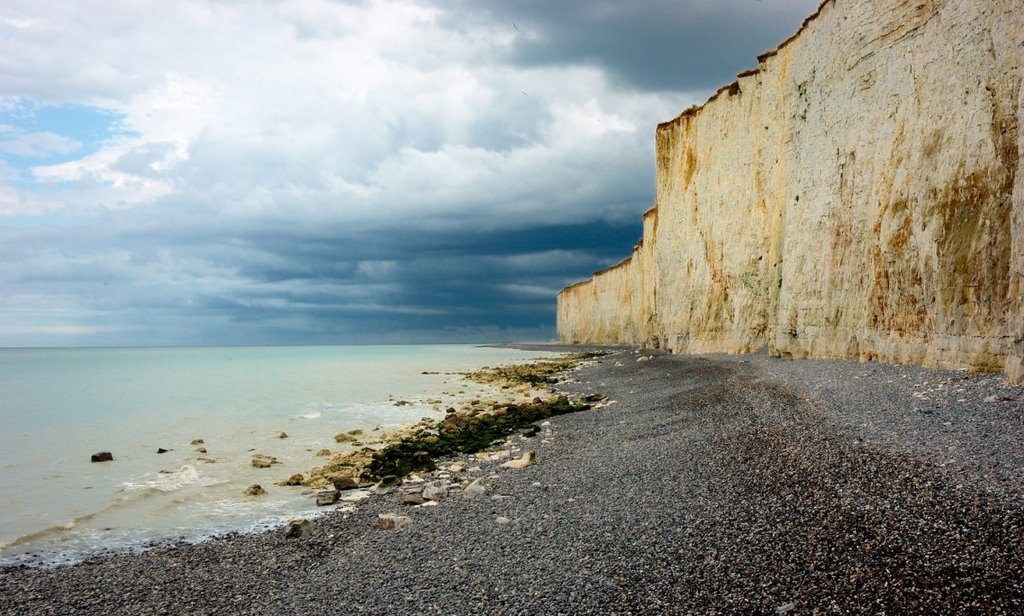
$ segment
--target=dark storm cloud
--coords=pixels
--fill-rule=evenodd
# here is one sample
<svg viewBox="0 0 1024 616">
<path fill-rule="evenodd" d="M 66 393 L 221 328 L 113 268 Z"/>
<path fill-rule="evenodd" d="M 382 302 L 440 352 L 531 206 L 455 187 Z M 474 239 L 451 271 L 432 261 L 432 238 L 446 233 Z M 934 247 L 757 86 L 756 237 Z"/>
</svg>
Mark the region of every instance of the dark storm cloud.
<svg viewBox="0 0 1024 616">
<path fill-rule="evenodd" d="M 191 297 L 193 309 L 204 314 L 222 314 L 236 322 L 269 322 L 299 312 L 316 321 L 319 327 L 350 340 L 367 331 L 416 332 L 467 329 L 471 331 L 536 331 L 550 338 L 554 333 L 554 296 L 560 288 L 628 253 L 640 234 L 639 224 L 590 223 L 577 225 L 543 226 L 509 232 L 418 234 L 406 231 L 383 234 L 368 242 L 365 235 L 288 238 L 278 234 L 258 235 L 230 243 L 237 250 L 225 249 L 223 243 L 193 246 L 188 250 L 219 266 L 232 268 L 239 279 L 252 283 L 225 295 L 217 291 Z"/>
<path fill-rule="evenodd" d="M 502 2 L 480 3 L 473 0 L 454 0 L 441 5 L 453 8 L 451 19 L 468 11 L 504 24 L 517 33 L 512 57 L 515 62 L 530 65 L 590 64 L 605 69 L 619 82 L 641 89 L 660 91 L 692 91 L 713 89 L 730 81 L 737 72 L 756 65 L 756 55 L 775 46 L 794 32 L 798 24 L 817 7 L 819 0 L 589 0 L 578 2 L 542 0 L 511 0 Z"/>
</svg>

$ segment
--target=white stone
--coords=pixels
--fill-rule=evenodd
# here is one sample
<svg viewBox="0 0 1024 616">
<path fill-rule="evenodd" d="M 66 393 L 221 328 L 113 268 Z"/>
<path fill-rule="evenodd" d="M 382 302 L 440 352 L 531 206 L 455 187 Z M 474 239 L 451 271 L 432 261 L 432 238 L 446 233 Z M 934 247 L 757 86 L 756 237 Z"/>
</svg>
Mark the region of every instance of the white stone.
<svg viewBox="0 0 1024 616">
<path fill-rule="evenodd" d="M 536 453 L 531 451 L 523 454 L 519 459 L 511 460 L 500 465 L 502 468 L 523 469 L 534 464 L 536 460 Z"/>
<path fill-rule="evenodd" d="M 390 530 L 399 529 L 412 524 L 412 519 L 406 516 L 385 513 L 387 514 L 378 514 L 377 528 L 383 530 Z"/>
<path fill-rule="evenodd" d="M 486 494 L 486 486 L 483 484 L 482 479 L 477 479 L 464 488 L 463 493 L 466 498 L 475 498 Z"/>
<path fill-rule="evenodd" d="M 422 497 L 428 500 L 437 501 L 445 498 L 448 494 L 450 484 L 446 482 L 434 482 L 436 483 L 427 484 L 423 489 L 421 493 Z"/>
</svg>

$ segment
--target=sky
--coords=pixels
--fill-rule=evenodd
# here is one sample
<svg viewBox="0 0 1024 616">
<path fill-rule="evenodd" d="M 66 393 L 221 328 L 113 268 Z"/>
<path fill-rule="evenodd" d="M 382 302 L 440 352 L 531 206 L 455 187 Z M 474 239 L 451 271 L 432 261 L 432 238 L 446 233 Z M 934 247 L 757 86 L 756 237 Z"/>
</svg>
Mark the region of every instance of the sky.
<svg viewBox="0 0 1024 616">
<path fill-rule="evenodd" d="M 654 204 L 654 127 L 698 103 L 796 30 L 819 0 L 307 0 L 288 2 L 265 0 L 7 0 L 0 13 L 0 346 L 104 346 L 490 342 L 554 338 L 557 290 L 625 257 L 641 234 L 641 213 Z"/>
</svg>

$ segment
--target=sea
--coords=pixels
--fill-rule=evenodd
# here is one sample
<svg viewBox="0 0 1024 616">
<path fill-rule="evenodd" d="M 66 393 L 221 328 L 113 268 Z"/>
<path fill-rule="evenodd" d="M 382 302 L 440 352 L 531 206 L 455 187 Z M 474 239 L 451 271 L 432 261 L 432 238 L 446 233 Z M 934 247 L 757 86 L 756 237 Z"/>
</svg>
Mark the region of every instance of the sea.
<svg viewBox="0 0 1024 616">
<path fill-rule="evenodd" d="M 414 345 L 406 346 L 360 346 L 0 349 L 0 566 L 49 566 L 77 562 L 95 554 L 139 550 L 158 543 L 179 540 L 196 542 L 229 532 L 251 532 L 272 528 L 296 517 L 314 517 L 320 513 L 307 489 L 275 485 L 292 474 L 310 470 L 328 460 L 316 455 L 321 449 L 346 450 L 332 438 L 339 432 L 362 428 L 369 439 L 382 432 L 430 418 L 442 418 L 446 407 L 485 394 L 485 387 L 468 382 L 455 373 L 554 355 L 549 353 L 467 345 Z M 259 452 L 281 461 L 268 469 L 255 469 L 250 460 Z M 268 491 L 264 496 L 246 496 L 245 489 L 256 482 Z M 112 462 L 91 463 L 92 453 L 111 451 Z"/>
</svg>

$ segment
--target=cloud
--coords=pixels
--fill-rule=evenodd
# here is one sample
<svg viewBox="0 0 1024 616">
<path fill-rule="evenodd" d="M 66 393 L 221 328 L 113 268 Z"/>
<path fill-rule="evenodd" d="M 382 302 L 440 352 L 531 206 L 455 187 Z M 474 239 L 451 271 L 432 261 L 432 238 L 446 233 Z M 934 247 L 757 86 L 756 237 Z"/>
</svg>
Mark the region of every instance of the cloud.
<svg viewBox="0 0 1024 616">
<path fill-rule="evenodd" d="M 15 344 L 46 331 L 75 343 L 168 344 L 456 339 L 553 333 L 555 290 L 625 256 L 639 235 L 640 214 L 652 204 L 654 184 L 653 128 L 727 81 L 759 51 L 794 31 L 813 1 L 577 3 L 380 0 L 285 3 L 257 0 L 213 3 L 190 0 L 172 3 L 39 0 L 0 8 L 0 29 L 9 61 L 0 67 L 0 259 L 0 296 L 21 298 L 0 306 L 0 321 L 21 325 L 0 332 L 0 344 Z M 33 317 L 32 305 L 63 308 L 60 317 Z"/>
<path fill-rule="evenodd" d="M 73 152 L 80 148 L 81 144 L 71 139 L 49 132 L 18 133 L 12 130 L 6 130 L 0 138 L 0 152 L 5 152 L 16 156 L 28 158 L 41 158 L 56 153 L 65 154 Z"/>
<path fill-rule="evenodd" d="M 570 4 L 538 0 L 512 0 L 504 2 L 482 3 L 471 0 L 452 0 L 447 6 L 459 8 L 446 15 L 454 22 L 463 20 L 468 13 L 482 22 L 501 24 L 513 38 L 509 53 L 515 63 L 531 66 L 589 65 L 602 69 L 617 83 L 629 87 L 657 91 L 681 91 L 713 88 L 728 82 L 738 72 L 755 64 L 756 55 L 773 47 L 794 32 L 802 19 L 816 8 L 818 0 L 649 0 L 641 2 L 619 2 L 615 0 L 595 0 Z"/>
</svg>

